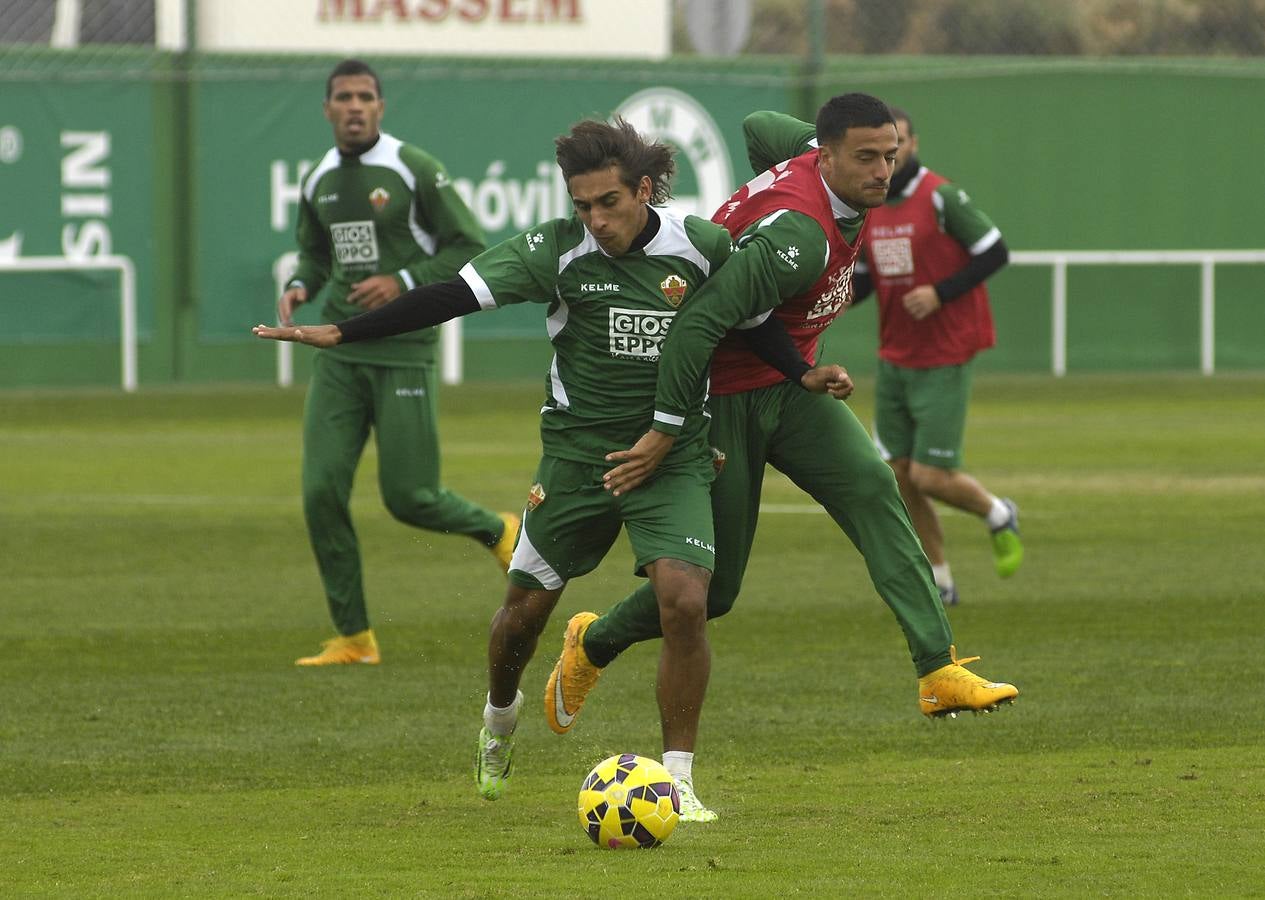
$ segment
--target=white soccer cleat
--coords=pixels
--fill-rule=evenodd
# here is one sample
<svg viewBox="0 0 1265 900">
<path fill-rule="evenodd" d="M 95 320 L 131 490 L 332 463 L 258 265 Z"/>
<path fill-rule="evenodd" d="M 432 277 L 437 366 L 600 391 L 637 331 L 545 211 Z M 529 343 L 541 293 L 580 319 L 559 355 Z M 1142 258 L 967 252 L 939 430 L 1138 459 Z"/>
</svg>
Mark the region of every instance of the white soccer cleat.
<svg viewBox="0 0 1265 900">
<path fill-rule="evenodd" d="M 674 776 L 674 780 L 678 791 L 680 801 L 679 820 L 683 822 L 712 822 L 717 820 L 718 815 L 702 803 L 695 794 L 690 780 Z"/>
</svg>

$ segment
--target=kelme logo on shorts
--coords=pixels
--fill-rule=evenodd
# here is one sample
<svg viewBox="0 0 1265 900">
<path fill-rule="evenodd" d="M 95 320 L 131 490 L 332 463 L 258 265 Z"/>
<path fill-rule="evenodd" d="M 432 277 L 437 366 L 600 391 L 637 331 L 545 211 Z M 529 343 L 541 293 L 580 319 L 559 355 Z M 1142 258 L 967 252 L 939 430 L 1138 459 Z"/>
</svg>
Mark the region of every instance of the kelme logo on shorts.
<svg viewBox="0 0 1265 900">
<path fill-rule="evenodd" d="M 688 283 L 678 275 L 671 274 L 661 282 L 660 288 L 668 303 L 674 307 L 679 307 L 684 297 L 688 287 Z"/>
<path fill-rule="evenodd" d="M 658 360 L 661 344 L 670 327 L 675 311 L 669 312 L 621 309 L 612 307 L 608 311 L 609 337 L 609 349 L 611 356 L 616 358 Z"/>
<path fill-rule="evenodd" d="M 329 227 L 337 261 L 344 265 L 376 264 L 379 257 L 375 225 L 372 220 L 338 223 Z"/>
<path fill-rule="evenodd" d="M 546 493 L 541 483 L 536 483 L 530 487 L 526 505 L 527 511 L 533 511 L 546 499 Z"/>
</svg>

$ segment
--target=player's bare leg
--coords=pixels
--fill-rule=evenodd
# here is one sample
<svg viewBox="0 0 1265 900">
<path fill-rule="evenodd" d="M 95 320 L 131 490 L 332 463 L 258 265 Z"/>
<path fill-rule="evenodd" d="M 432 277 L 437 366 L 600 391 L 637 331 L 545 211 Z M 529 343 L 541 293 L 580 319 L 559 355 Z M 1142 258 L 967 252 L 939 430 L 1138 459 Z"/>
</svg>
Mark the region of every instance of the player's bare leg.
<svg viewBox="0 0 1265 900">
<path fill-rule="evenodd" d="M 937 468 L 911 461 L 909 465 L 909 479 L 917 489 L 933 498 L 964 511 L 972 513 L 985 520 L 991 532 L 996 570 L 1001 577 L 1009 577 L 1018 569 L 1023 557 L 1023 548 L 1019 538 L 1017 506 L 1012 501 L 992 495 L 973 477 L 959 470 Z"/>
<path fill-rule="evenodd" d="M 527 589 L 511 583 L 508 587 L 504 603 L 493 617 L 488 646 L 489 668 L 489 692 L 484 714 L 484 726 L 480 732 L 475 761 L 475 777 L 481 796 L 492 801 L 500 797 L 510 776 L 514 743 L 513 734 L 522 697 L 519 687 L 523 671 L 534 654 L 539 638 L 563 590 Z"/>
<path fill-rule="evenodd" d="M 659 665 L 657 691 L 663 733 L 664 763 L 676 781 L 681 798 L 681 821 L 713 821 L 718 816 L 703 805 L 694 792 L 692 780 L 692 763 L 702 706 L 710 673 L 710 650 L 706 633 L 706 601 L 710 574 L 706 569 L 680 560 L 660 559 L 646 567 L 659 602 L 663 644 Z"/>
</svg>

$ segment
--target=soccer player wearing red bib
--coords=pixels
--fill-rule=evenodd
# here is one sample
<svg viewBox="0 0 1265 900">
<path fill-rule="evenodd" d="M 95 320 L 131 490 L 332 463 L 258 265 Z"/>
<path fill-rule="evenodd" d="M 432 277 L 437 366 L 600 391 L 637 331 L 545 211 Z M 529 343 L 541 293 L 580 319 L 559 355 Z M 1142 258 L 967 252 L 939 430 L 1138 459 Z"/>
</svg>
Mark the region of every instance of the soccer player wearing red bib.
<svg viewBox="0 0 1265 900">
<path fill-rule="evenodd" d="M 708 617 L 724 615 L 736 599 L 755 535 L 764 467 L 769 462 L 822 505 L 864 557 L 875 588 L 894 613 L 906 637 L 919 680 L 919 709 L 928 716 L 993 708 L 1018 696 L 1013 685 L 989 682 L 967 671 L 956 657 L 951 634 L 928 564 L 903 504 L 892 472 L 849 407 L 832 399 L 851 390 L 844 374 L 822 394 L 793 372 L 765 365 L 730 329 L 757 332 L 774 319 L 792 336 L 804 358 L 798 364 L 807 372 L 821 332 L 850 302 L 852 277 L 866 227 L 867 212 L 883 204 L 894 165 L 898 138 L 891 113 L 883 102 L 866 94 L 847 94 L 829 100 L 818 113 L 815 144 L 812 126 L 778 114 L 756 114 L 744 123 L 756 176 L 713 216 L 735 237 L 738 250 L 699 293 L 699 302 L 678 316 L 661 352 L 654 427 L 631 449 L 606 455 L 616 466 L 606 474 L 607 487 L 617 494 L 635 491 L 673 444 L 690 390 L 703 379 L 711 359 L 711 443 L 725 458 L 711 490 L 717 559 L 708 597 Z M 642 587 L 599 618 L 583 612 L 569 622 L 562 653 L 549 680 L 544 706 L 552 729 L 566 732 L 603 667 L 634 642 L 658 636 L 654 592 Z"/>
<path fill-rule="evenodd" d="M 943 604 L 958 603 L 958 593 L 944 550 L 944 536 L 933 499 L 982 518 L 990 530 L 996 571 L 1002 577 L 1012 576 L 1024 559 L 1014 501 L 993 495 L 961 468 L 964 433 L 974 355 L 994 345 L 994 330 L 985 280 L 1006 264 L 1009 252 L 999 230 L 963 191 L 919 162 L 917 137 L 908 113 L 894 109 L 899 142 L 895 172 L 886 204 L 869 212 L 869 231 L 856 280 L 856 303 L 873 291 L 879 300 L 880 356 L 875 395 L 875 442 L 895 473 L 900 490 L 931 566 Z"/>
</svg>

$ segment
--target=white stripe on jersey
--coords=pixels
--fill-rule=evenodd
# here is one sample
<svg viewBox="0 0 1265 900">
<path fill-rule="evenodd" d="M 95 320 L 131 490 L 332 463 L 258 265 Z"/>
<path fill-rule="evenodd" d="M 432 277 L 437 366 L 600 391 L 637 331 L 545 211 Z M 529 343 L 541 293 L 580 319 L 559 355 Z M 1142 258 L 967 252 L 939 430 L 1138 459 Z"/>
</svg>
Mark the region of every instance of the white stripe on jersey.
<svg viewBox="0 0 1265 900">
<path fill-rule="evenodd" d="M 710 264 L 706 257 L 690 242 L 684 223 L 685 214 L 675 209 L 654 207 L 660 219 L 660 227 L 654 238 L 645 246 L 644 251 L 647 256 L 658 255 L 671 255 L 686 259 L 698 266 L 705 276 L 710 275 Z"/>
<path fill-rule="evenodd" d="M 482 310 L 495 309 L 496 304 L 491 292 L 485 281 L 474 268 L 471 263 L 466 263 L 459 271 L 458 276 L 463 279 L 470 288 Z"/>
<path fill-rule="evenodd" d="M 421 228 L 417 221 L 417 207 L 415 195 L 410 193 L 411 198 L 408 219 L 410 230 L 415 241 L 422 250 L 429 256 L 434 256 L 438 246 L 436 238 L 430 233 Z"/>
<path fill-rule="evenodd" d="M 738 323 L 734 328 L 736 330 L 748 330 L 756 327 L 762 324 L 768 319 L 773 310 L 768 310 L 756 316 Z"/>
<path fill-rule="evenodd" d="M 551 407 L 547 405 L 543 406 L 541 410 L 542 415 L 554 409 L 569 409 L 569 398 L 567 394 L 558 369 L 558 360 L 556 352 L 552 359 L 550 368 L 551 394 L 555 402 L 555 406 Z"/>
<path fill-rule="evenodd" d="M 978 255 L 990 249 L 1001 237 L 1001 233 L 997 227 L 993 227 L 983 236 L 968 248 L 970 255 Z"/>
<path fill-rule="evenodd" d="M 556 406 L 552 407 L 547 405 L 541 408 L 542 415 L 555 408 L 560 409 L 567 409 L 570 405 L 570 401 L 558 369 L 558 362 L 556 352 L 551 362 L 550 370 L 551 394 Z M 558 302 L 558 307 L 548 318 L 546 323 L 548 335 L 551 341 L 565 328 L 569 317 L 569 307 L 556 287 L 555 292 Z"/>
<path fill-rule="evenodd" d="M 303 183 L 303 195 L 309 203 L 313 202 L 316 185 L 325 173 L 337 167 L 340 161 L 340 156 L 336 147 L 329 150 L 314 168 L 310 170 Z"/>
<path fill-rule="evenodd" d="M 682 416 L 678 416 L 655 410 L 653 416 L 653 420 L 664 424 L 681 427 L 686 419 Z"/>
<path fill-rule="evenodd" d="M 558 273 L 561 274 L 570 263 L 581 257 L 593 252 L 601 252 L 600 247 L 590 232 L 585 227 L 585 236 L 583 241 L 574 248 L 561 255 L 558 259 Z"/>
</svg>

